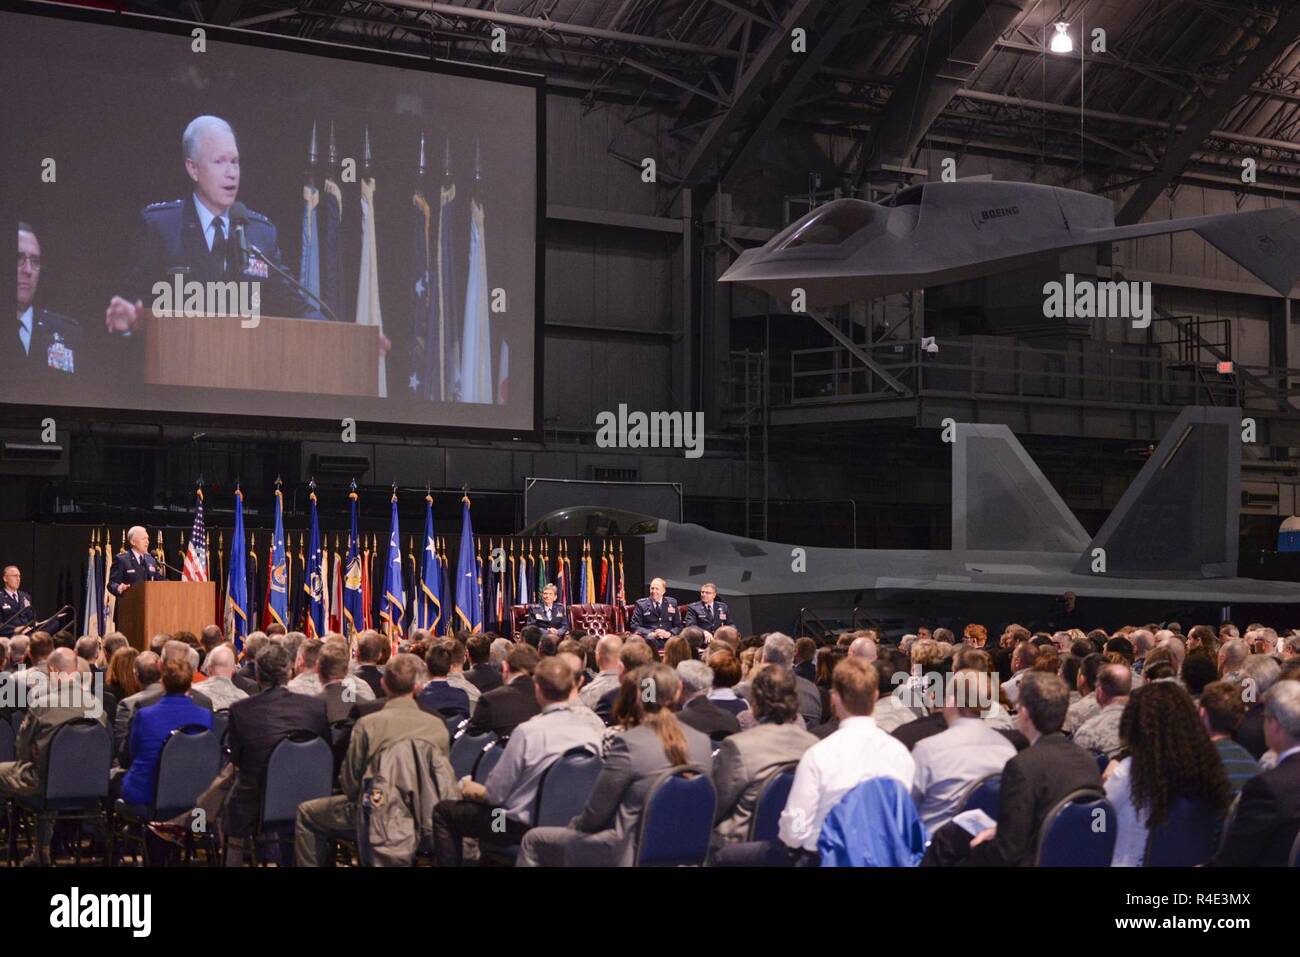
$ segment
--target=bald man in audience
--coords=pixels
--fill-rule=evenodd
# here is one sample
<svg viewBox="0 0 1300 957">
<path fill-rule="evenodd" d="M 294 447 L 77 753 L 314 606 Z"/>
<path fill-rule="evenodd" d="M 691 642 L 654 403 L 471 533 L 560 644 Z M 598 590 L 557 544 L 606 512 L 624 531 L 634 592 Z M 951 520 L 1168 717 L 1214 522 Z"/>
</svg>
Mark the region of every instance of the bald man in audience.
<svg viewBox="0 0 1300 957">
<path fill-rule="evenodd" d="M 1083 723 L 1074 734 L 1073 741 L 1079 746 L 1095 753 L 1101 753 L 1113 758 L 1123 749 L 1120 734 L 1120 725 L 1122 714 L 1132 692 L 1133 673 L 1127 666 L 1110 663 L 1099 670 L 1095 694 L 1099 708 L 1096 714 Z"/>
<path fill-rule="evenodd" d="M 604 695 L 611 690 L 617 689 L 623 670 L 621 655 L 624 642 L 620 635 L 608 634 L 601 637 L 597 643 L 595 654 L 598 673 L 581 691 L 579 696 L 582 703 L 591 709 L 595 709 Z"/>
<path fill-rule="evenodd" d="M 52 651 L 48 658 L 49 684 L 34 696 L 17 736 L 15 761 L 0 764 L 0 798 L 30 798 L 43 793 L 50 748 L 56 733 L 65 724 L 76 719 L 89 718 L 102 722 L 106 720 L 103 710 L 89 706 L 95 699 L 93 693 L 87 690 L 79 673 L 75 653 L 64 647 Z M 23 861 L 24 865 L 51 865 L 50 844 L 55 823 L 54 815 L 39 817 L 34 852 Z"/>
<path fill-rule="evenodd" d="M 208 680 L 204 682 L 202 692 L 211 700 L 214 710 L 226 710 L 233 703 L 248 697 L 248 693 L 236 685 L 233 680 L 236 670 L 235 654 L 230 646 L 224 643 L 218 645 L 208 653 L 205 664 L 207 670 Z"/>
</svg>

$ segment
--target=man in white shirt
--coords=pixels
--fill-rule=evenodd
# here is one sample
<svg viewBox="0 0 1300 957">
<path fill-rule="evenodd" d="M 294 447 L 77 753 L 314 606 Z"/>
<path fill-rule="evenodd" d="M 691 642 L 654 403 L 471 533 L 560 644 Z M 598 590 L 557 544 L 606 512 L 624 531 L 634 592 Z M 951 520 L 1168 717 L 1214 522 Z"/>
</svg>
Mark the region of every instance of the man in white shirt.
<svg viewBox="0 0 1300 957">
<path fill-rule="evenodd" d="M 1016 754 L 1016 748 L 1009 740 L 982 720 L 982 711 L 996 698 L 990 676 L 974 670 L 962 670 L 953 675 L 948 683 L 943 714 L 948 726 L 946 730 L 916 743 L 911 753 L 916 766 L 912 794 L 927 830 L 932 833 L 950 820 L 960 809 L 970 788 L 980 779 L 1000 772 L 1007 761 Z"/>
<path fill-rule="evenodd" d="M 894 776 L 908 791 L 912 788 L 915 769 L 913 758 L 905 746 L 894 737 L 878 728 L 871 716 L 877 697 L 878 675 L 875 666 L 861 658 L 847 657 L 837 665 L 832 678 L 831 706 L 839 721 L 839 730 L 806 751 L 797 768 L 789 798 L 780 818 L 779 837 L 784 844 L 810 858 L 815 855 L 823 821 L 842 797 L 862 782 L 878 776 Z"/>
</svg>

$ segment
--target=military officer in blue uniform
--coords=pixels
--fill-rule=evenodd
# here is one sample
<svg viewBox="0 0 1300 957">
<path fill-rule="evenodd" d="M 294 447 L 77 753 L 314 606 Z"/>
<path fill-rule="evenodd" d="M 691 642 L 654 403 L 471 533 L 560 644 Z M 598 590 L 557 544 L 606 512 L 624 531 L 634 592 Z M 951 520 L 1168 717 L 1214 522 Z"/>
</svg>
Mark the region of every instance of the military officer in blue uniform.
<svg viewBox="0 0 1300 957">
<path fill-rule="evenodd" d="M 34 616 L 30 595 L 20 590 L 21 580 L 21 572 L 17 566 L 11 565 L 4 568 L 3 577 L 3 589 L 0 593 L 0 637 L 12 637 L 15 633 L 25 632 L 33 622 Z"/>
<path fill-rule="evenodd" d="M 142 210 L 133 241 L 130 272 L 120 295 L 113 295 L 104 319 L 110 333 L 133 334 L 155 297 L 154 287 L 159 281 L 171 284 L 178 273 L 183 283 L 196 282 L 256 281 L 260 283 L 260 314 L 268 316 L 323 318 L 318 308 L 255 253 L 241 254 L 230 216 L 238 195 L 240 180 L 239 155 L 235 135 L 227 122 L 215 116 L 199 116 L 188 125 L 182 139 L 185 169 L 194 186 L 191 197 L 153 204 Z M 270 261 L 283 269 L 275 226 L 263 215 L 248 209 L 245 234 L 250 244 L 261 250 Z"/>
<path fill-rule="evenodd" d="M 130 588 L 144 582 L 164 579 L 165 575 L 159 567 L 156 560 L 148 551 L 149 537 L 146 529 L 136 525 L 128 531 L 127 540 L 130 548 L 114 557 L 109 577 L 108 590 L 116 596 L 120 596 Z"/>
<path fill-rule="evenodd" d="M 686 626 L 694 626 L 703 630 L 707 638 L 711 640 L 716 629 L 730 623 L 728 603 L 717 600 L 717 588 L 713 583 L 707 582 L 700 588 L 700 601 L 689 604 L 684 611 L 684 621 Z"/>
<path fill-rule="evenodd" d="M 569 630 L 568 611 L 566 607 L 556 601 L 558 591 L 555 585 L 547 584 L 542 591 L 542 603 L 529 606 L 526 624 L 538 627 L 544 631 L 555 630 L 561 638 L 565 636 Z"/>
<path fill-rule="evenodd" d="M 637 599 L 629 624 L 630 629 L 660 647 L 669 638 L 679 633 L 683 627 L 676 599 L 665 596 L 666 584 L 662 578 L 654 578 L 650 584 L 650 597 Z"/>
<path fill-rule="evenodd" d="M 40 307 L 35 302 L 41 278 L 42 260 L 40 243 L 32 226 L 19 222 L 18 227 L 17 279 L 17 339 L 11 338 L 0 352 L 0 364 L 7 373 L 53 385 L 56 381 L 70 381 L 82 362 L 80 325 L 73 319 Z"/>
</svg>

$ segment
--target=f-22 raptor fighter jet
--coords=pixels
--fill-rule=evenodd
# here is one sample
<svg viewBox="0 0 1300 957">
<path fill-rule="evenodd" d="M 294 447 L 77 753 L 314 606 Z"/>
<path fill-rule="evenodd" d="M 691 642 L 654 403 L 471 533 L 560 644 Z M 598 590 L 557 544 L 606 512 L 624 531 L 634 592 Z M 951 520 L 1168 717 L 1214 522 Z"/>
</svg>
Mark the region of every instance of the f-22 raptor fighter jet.
<svg viewBox="0 0 1300 957">
<path fill-rule="evenodd" d="M 819 308 L 989 275 L 1046 261 L 1071 248 L 1192 230 L 1282 295 L 1289 295 L 1300 275 L 1300 212 L 1277 208 L 1115 227 L 1112 202 L 1105 198 L 1053 186 L 975 179 L 912 185 L 881 204 L 846 197 L 814 209 L 758 248 L 745 251 L 718 280 L 752 286 L 790 302 L 793 289 L 803 288 L 809 308 Z"/>
<path fill-rule="evenodd" d="M 925 550 L 849 549 L 780 544 L 720 533 L 698 526 L 596 508 L 572 508 L 550 513 L 524 534 L 635 534 L 644 536 L 646 575 L 665 578 L 670 593 L 692 601 L 701 582 L 714 581 L 741 629 L 793 628 L 804 608 L 826 619 L 847 620 L 854 608 L 874 622 L 894 622 L 898 633 L 919 623 L 966 622 L 1048 624 L 1057 598 L 1073 591 L 1088 627 L 1113 628 L 1125 623 L 1178 619 L 1190 623 L 1216 621 L 1222 608 L 1261 618 L 1289 618 L 1300 597 L 1300 583 L 1238 578 L 1241 441 L 1241 409 L 1190 406 L 1182 411 L 1096 535 L 1090 537 L 1006 425 L 956 424 L 952 451 L 951 549 Z"/>
</svg>

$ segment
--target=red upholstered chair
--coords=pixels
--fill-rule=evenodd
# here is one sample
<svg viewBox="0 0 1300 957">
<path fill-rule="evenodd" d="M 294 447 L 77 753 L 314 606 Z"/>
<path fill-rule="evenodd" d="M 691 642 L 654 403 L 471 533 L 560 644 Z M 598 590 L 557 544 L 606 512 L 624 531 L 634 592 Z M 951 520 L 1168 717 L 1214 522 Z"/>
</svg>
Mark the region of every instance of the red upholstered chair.
<svg viewBox="0 0 1300 957">
<path fill-rule="evenodd" d="M 510 605 L 510 611 L 511 637 L 517 637 L 521 632 L 526 623 L 529 605 L 525 604 L 519 605 Z"/>
<path fill-rule="evenodd" d="M 616 609 L 613 605 L 594 603 L 590 604 L 576 604 L 568 606 L 571 630 L 602 636 L 607 633 L 618 631 Z"/>
<path fill-rule="evenodd" d="M 626 603 L 621 606 L 622 618 L 620 625 L 621 630 L 630 630 L 630 625 L 636 605 L 634 601 L 633 603 Z"/>
</svg>

